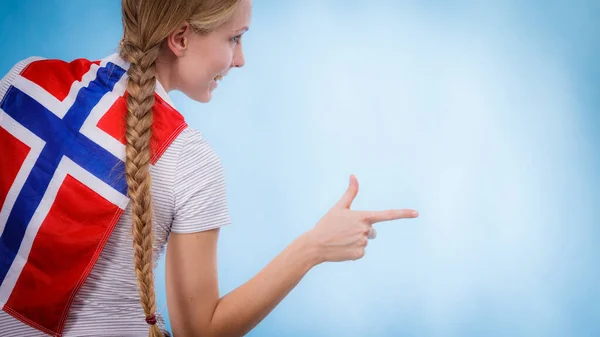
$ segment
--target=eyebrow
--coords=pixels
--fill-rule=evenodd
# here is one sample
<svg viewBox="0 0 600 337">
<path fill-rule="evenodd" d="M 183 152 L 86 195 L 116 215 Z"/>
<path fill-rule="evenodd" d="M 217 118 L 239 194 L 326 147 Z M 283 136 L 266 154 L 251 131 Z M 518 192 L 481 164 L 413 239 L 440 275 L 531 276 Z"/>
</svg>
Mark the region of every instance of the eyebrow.
<svg viewBox="0 0 600 337">
<path fill-rule="evenodd" d="M 249 27 L 247 26 L 244 27 L 235 31 L 236 32 L 240 34 L 242 34 L 249 30 Z"/>
</svg>

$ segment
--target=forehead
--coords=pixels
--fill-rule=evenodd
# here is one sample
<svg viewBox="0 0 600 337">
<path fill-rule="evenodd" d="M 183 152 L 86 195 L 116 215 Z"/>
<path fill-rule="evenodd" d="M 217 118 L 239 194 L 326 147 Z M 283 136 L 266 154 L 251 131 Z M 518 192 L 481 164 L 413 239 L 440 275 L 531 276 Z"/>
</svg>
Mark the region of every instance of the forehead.
<svg viewBox="0 0 600 337">
<path fill-rule="evenodd" d="M 236 9 L 232 17 L 223 27 L 228 30 L 240 30 L 250 25 L 252 8 L 252 0 L 240 0 Z"/>
</svg>

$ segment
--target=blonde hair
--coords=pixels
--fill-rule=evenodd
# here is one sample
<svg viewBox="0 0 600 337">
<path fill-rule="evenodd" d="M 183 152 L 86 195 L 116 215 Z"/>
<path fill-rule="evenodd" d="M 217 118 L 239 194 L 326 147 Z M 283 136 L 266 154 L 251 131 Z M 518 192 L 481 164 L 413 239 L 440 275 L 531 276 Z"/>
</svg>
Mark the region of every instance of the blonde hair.
<svg viewBox="0 0 600 337">
<path fill-rule="evenodd" d="M 151 179 L 149 173 L 152 112 L 156 82 L 156 68 L 155 63 L 164 40 L 176 29 L 187 20 L 195 32 L 200 34 L 209 33 L 229 20 L 234 13 L 239 0 L 122 0 L 122 18 L 124 35 L 120 45 L 120 56 L 129 62 L 127 89 L 126 142 L 126 179 L 128 187 L 128 195 L 131 201 L 134 254 L 135 269 L 139 288 L 140 300 L 147 322 L 150 326 L 149 337 L 164 336 L 156 324 L 155 313 L 156 309 L 152 258 L 153 254 L 152 207 L 150 191 Z"/>
</svg>

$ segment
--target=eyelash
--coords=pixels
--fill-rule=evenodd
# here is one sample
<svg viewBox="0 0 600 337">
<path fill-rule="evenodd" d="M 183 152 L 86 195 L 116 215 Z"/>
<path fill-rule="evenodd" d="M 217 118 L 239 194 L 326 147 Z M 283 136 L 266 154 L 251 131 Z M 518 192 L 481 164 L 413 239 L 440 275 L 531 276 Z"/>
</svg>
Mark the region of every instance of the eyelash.
<svg viewBox="0 0 600 337">
<path fill-rule="evenodd" d="M 234 43 L 239 43 L 241 39 L 241 37 L 243 36 L 240 35 L 233 37 L 232 40 Z"/>
</svg>

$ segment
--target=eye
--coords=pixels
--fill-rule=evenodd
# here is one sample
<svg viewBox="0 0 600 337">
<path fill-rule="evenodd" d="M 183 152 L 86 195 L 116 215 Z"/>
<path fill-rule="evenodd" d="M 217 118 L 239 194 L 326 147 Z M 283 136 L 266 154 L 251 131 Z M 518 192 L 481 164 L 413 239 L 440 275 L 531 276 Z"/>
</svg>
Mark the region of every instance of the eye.
<svg viewBox="0 0 600 337">
<path fill-rule="evenodd" d="M 240 42 L 242 35 L 238 35 L 234 37 L 231 39 L 235 44 L 236 42 L 236 44 Z"/>
</svg>

